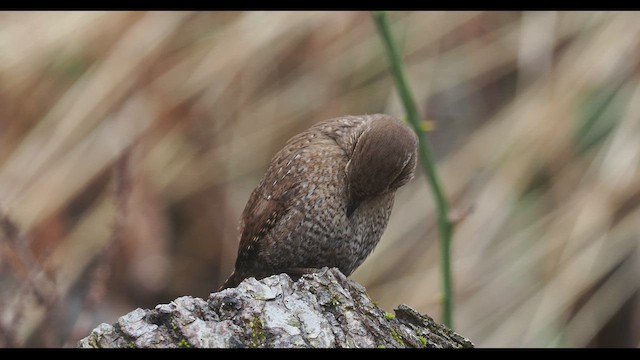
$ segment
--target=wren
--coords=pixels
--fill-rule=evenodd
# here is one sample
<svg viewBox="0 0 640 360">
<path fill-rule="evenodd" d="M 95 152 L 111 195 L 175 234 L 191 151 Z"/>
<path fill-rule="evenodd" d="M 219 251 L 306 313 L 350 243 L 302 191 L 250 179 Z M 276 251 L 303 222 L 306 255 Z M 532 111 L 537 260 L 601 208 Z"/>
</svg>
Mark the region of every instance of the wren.
<svg viewBox="0 0 640 360">
<path fill-rule="evenodd" d="M 413 178 L 417 159 L 417 136 L 403 121 L 384 114 L 355 116 L 343 116 L 321 122 L 290 139 L 274 157 L 259 184 L 250 196 L 242 215 L 240 226 L 241 234 L 235 270 L 220 289 L 237 286 L 244 278 L 253 277 L 259 279 L 275 274 L 286 273 L 294 277 L 325 267 L 336 267 L 347 277 L 361 264 L 377 245 L 387 225 L 394 201 L 395 191 Z"/>
</svg>

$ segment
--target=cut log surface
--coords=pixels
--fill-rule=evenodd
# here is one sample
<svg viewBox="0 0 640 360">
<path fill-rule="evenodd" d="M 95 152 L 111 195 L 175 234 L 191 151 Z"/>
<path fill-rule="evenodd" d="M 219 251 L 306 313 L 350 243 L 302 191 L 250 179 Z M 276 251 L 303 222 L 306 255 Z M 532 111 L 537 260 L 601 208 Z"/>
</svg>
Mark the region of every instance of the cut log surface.
<svg viewBox="0 0 640 360">
<path fill-rule="evenodd" d="M 274 275 L 258 281 L 253 278 L 246 279 L 237 287 L 210 294 L 207 300 L 186 296 L 178 298 L 168 304 L 160 304 L 151 310 L 139 308 L 119 318 L 117 323 L 111 325 L 104 323 L 95 328 L 90 335 L 80 340 L 78 345 L 82 348 L 312 348 L 398 348 L 405 347 L 428 348 L 463 348 L 474 347 L 469 340 L 405 305 L 399 305 L 394 314 L 388 313 L 376 306 L 366 293 L 364 287 L 345 277 L 339 270 L 326 268 L 316 273 L 306 275 L 294 282 L 287 274 Z"/>
</svg>

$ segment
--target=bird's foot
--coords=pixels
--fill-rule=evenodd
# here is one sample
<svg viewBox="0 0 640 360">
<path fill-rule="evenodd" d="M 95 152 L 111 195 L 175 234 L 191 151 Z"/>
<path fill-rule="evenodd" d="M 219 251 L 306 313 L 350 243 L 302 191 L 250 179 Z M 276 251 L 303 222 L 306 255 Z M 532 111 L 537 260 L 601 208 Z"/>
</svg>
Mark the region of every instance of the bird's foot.
<svg viewBox="0 0 640 360">
<path fill-rule="evenodd" d="M 319 268 L 310 268 L 298 267 L 294 267 L 292 268 L 288 268 L 283 271 L 283 272 L 288 274 L 293 280 L 297 281 L 302 275 L 309 274 L 321 271 L 323 269 Z"/>
</svg>

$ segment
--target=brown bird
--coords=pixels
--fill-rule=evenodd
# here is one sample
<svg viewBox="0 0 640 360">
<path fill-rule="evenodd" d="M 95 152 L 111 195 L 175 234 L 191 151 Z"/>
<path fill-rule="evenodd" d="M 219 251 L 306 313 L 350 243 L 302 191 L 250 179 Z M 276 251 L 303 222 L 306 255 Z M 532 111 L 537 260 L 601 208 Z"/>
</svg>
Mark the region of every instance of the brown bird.
<svg viewBox="0 0 640 360">
<path fill-rule="evenodd" d="M 290 139 L 272 160 L 264 176 L 250 197 L 242 215 L 240 244 L 234 271 L 221 288 L 236 287 L 244 278 L 253 277 L 260 279 L 274 274 L 287 273 L 295 277 L 324 267 L 336 267 L 348 277 L 364 261 L 378 243 L 388 222 L 393 204 L 395 191 L 413 178 L 417 155 L 417 138 L 414 132 L 400 120 L 385 114 L 337 117 L 317 124 Z"/>
</svg>

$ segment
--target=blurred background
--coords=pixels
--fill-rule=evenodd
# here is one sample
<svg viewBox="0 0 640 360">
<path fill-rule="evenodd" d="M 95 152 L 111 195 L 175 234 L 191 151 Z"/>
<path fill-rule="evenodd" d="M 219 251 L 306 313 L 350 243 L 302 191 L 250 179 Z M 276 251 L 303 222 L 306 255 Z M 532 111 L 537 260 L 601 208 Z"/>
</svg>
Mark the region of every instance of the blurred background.
<svg viewBox="0 0 640 360">
<path fill-rule="evenodd" d="M 238 223 L 243 207 L 273 156 L 291 136 L 322 120 L 343 115 L 381 112 L 404 117 L 380 40 L 369 12 L 0 12 L 0 347 L 72 347 L 102 321 L 110 323 L 137 307 L 150 308 L 183 295 L 206 297 L 232 272 L 238 244 Z M 457 225 L 454 237 L 455 329 L 481 347 L 640 346 L 639 250 L 640 224 L 640 12 L 391 12 L 392 26 L 408 67 L 408 76 L 429 130 L 444 187 L 455 211 L 474 210 Z M 398 192 L 390 224 L 377 248 L 353 276 L 387 312 L 402 302 L 441 321 L 438 233 L 432 196 L 421 168 L 415 180 Z"/>
</svg>

